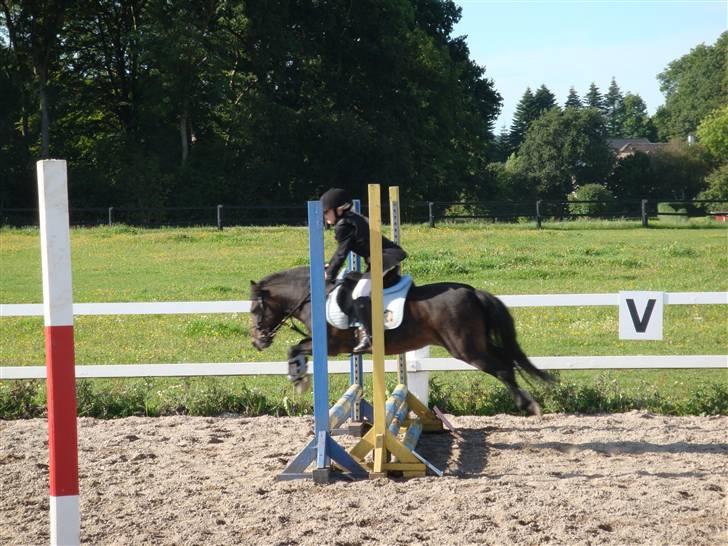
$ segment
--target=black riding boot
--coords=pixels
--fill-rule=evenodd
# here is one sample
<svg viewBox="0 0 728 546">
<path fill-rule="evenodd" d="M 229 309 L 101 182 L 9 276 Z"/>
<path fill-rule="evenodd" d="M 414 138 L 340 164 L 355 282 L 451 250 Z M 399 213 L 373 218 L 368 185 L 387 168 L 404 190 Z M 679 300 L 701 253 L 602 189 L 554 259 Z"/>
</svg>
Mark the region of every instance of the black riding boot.
<svg viewBox="0 0 728 546">
<path fill-rule="evenodd" d="M 352 352 L 356 354 L 370 352 L 372 347 L 371 342 L 371 297 L 361 297 L 354 301 L 354 307 L 356 311 L 357 318 L 360 324 L 357 330 L 358 338 L 358 344 L 353 348 Z"/>
</svg>

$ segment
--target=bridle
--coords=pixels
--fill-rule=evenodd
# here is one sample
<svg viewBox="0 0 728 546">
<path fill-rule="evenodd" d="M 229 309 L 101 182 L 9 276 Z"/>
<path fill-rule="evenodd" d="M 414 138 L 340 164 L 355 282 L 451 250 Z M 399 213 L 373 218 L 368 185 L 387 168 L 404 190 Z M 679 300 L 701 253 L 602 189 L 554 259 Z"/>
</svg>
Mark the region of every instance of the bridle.
<svg viewBox="0 0 728 546">
<path fill-rule="evenodd" d="M 264 328 L 256 328 L 260 334 L 261 340 L 272 342 L 272 341 L 277 333 L 286 323 L 286 321 L 290 320 L 289 327 L 293 330 L 302 335 L 307 337 L 310 335 L 298 327 L 293 321 L 293 316 L 306 302 L 310 300 L 310 293 L 306 293 L 303 297 L 282 319 L 278 321 L 272 329 Z M 263 296 L 259 296 L 257 299 L 261 312 L 261 318 L 263 318 L 265 314 L 265 304 Z"/>
</svg>

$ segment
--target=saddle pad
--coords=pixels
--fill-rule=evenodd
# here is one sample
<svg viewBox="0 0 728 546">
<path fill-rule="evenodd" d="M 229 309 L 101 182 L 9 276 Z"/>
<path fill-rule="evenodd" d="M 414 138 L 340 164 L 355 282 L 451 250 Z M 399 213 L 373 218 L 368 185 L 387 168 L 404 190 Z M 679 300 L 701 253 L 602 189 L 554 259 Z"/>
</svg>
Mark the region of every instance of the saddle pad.
<svg viewBox="0 0 728 546">
<path fill-rule="evenodd" d="M 385 330 L 394 329 L 400 326 L 403 320 L 404 308 L 407 294 L 412 285 L 412 276 L 405 275 L 401 277 L 400 281 L 396 284 L 388 288 L 384 289 L 384 322 Z M 326 302 L 326 317 L 329 324 L 339 329 L 347 329 L 355 325 L 349 318 L 340 308 L 336 300 L 338 292 L 342 286 L 337 286 L 329 295 Z"/>
</svg>

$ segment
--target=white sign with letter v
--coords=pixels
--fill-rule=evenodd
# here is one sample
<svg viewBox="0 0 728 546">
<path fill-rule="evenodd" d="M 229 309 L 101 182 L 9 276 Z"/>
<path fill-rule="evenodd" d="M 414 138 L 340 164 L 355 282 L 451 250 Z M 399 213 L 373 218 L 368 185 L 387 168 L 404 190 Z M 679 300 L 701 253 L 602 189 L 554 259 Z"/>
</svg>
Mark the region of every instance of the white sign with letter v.
<svg viewBox="0 0 728 546">
<path fill-rule="evenodd" d="M 620 291 L 619 296 L 619 339 L 638 340 L 663 340 L 663 324 L 664 292 L 638 291 Z"/>
</svg>

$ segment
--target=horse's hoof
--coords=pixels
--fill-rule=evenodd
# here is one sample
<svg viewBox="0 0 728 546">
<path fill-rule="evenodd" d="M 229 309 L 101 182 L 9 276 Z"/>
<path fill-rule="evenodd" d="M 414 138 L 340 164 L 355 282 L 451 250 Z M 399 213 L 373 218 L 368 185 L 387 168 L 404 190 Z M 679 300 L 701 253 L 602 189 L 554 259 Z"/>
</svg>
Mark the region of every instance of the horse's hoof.
<svg viewBox="0 0 728 546">
<path fill-rule="evenodd" d="M 529 404 L 528 408 L 529 414 L 533 416 L 540 417 L 542 416 L 542 411 L 541 407 L 537 402 L 533 401 Z"/>
<path fill-rule="evenodd" d="M 294 383 L 295 390 L 298 394 L 302 394 L 309 391 L 311 384 L 311 380 L 309 375 L 305 375 Z"/>
</svg>

